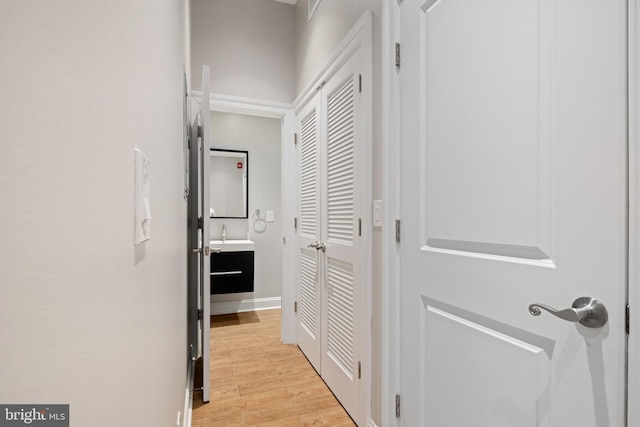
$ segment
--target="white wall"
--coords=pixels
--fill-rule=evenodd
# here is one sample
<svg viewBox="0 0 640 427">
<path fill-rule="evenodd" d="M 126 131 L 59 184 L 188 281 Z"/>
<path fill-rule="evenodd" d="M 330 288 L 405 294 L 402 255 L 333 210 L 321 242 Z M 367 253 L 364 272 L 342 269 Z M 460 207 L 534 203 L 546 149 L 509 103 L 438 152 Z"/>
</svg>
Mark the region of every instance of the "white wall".
<svg viewBox="0 0 640 427">
<path fill-rule="evenodd" d="M 295 96 L 294 37 L 294 6 L 271 0 L 192 0 L 192 67 L 195 83 L 196 71 L 204 65 L 210 65 L 212 78 L 211 91 L 215 93 L 282 102 L 292 102 Z"/>
<path fill-rule="evenodd" d="M 211 236 L 215 239 L 220 239 L 223 222 L 227 231 L 227 239 L 249 239 L 255 242 L 255 269 L 254 292 L 220 295 L 212 295 L 211 302 L 239 301 L 245 299 L 280 297 L 282 289 L 281 250 L 281 238 L 282 234 L 281 223 L 282 214 L 281 207 L 281 120 L 277 119 L 221 112 L 211 112 L 211 148 L 218 148 L 248 151 L 249 205 L 249 219 L 211 219 Z M 261 209 L 265 220 L 267 210 L 274 210 L 274 222 L 267 224 L 266 230 L 260 234 L 262 224 L 257 224 L 254 229 L 255 220 L 253 216 L 256 209 Z"/>
<path fill-rule="evenodd" d="M 308 0 L 298 0 L 296 7 L 296 96 L 299 95 L 325 65 L 338 45 L 367 9 L 372 11 L 373 19 L 373 103 L 371 107 L 373 111 L 372 170 L 372 192 L 373 200 L 380 199 L 382 194 L 381 131 L 381 80 L 382 66 L 381 62 L 382 48 L 381 9 L 383 0 L 322 0 L 315 12 L 311 21 L 308 21 Z M 371 418 L 377 425 L 381 425 L 380 379 L 381 367 L 381 285 L 382 281 L 381 270 L 381 230 L 377 228 L 372 230 L 372 314 L 371 325 L 372 345 Z"/>
<path fill-rule="evenodd" d="M 69 403 L 72 426 L 173 426 L 184 401 L 186 382 L 186 205 L 183 196 L 182 130 L 183 62 L 189 55 L 185 50 L 187 0 L 39 1 L 0 1 L 0 149 L 0 343 L 0 403 Z M 135 249 L 133 242 L 133 147 L 140 147 L 151 161 L 152 239 Z"/>
</svg>

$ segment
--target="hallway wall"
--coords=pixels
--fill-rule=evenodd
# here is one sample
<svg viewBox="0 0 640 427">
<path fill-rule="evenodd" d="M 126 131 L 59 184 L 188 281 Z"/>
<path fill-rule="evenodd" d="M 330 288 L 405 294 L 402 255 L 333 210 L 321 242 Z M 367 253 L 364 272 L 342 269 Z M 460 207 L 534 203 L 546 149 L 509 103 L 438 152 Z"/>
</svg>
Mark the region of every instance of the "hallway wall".
<svg viewBox="0 0 640 427">
<path fill-rule="evenodd" d="M 372 158 L 373 168 L 372 194 L 374 200 L 382 198 L 381 133 L 381 83 L 382 27 L 381 20 L 382 0 L 322 0 L 311 21 L 308 20 L 308 1 L 299 0 L 295 6 L 269 0 L 193 0 L 192 11 L 193 20 L 192 44 L 194 72 L 207 60 L 212 67 L 212 92 L 271 101 L 292 102 L 327 63 L 337 46 L 366 10 L 373 11 L 373 106 Z M 371 412 L 373 421 L 380 425 L 381 413 L 380 391 L 381 287 L 381 230 L 375 227 L 372 231 L 372 307 L 373 315 L 371 320 L 372 348 Z M 200 89 L 196 82 L 194 89 Z"/>
<path fill-rule="evenodd" d="M 295 96 L 294 37 L 294 6 L 270 0 L 192 0 L 192 62 L 195 84 L 197 71 L 204 65 L 210 65 L 212 78 L 211 85 L 211 92 L 221 94 L 288 103 L 292 102 Z M 200 90 L 200 85 L 196 82 L 193 89 Z"/>
<path fill-rule="evenodd" d="M 189 58 L 184 35 L 188 33 L 188 0 L 42 1 L 26 0 L 0 2 L 0 94 L 0 284 L 0 403 L 70 404 L 71 426 L 175 426 L 178 411 L 183 409 L 186 383 L 186 202 L 183 198 L 184 179 L 182 134 L 183 64 Z M 134 247 L 133 148 L 139 146 L 151 161 L 151 240 Z"/>
</svg>

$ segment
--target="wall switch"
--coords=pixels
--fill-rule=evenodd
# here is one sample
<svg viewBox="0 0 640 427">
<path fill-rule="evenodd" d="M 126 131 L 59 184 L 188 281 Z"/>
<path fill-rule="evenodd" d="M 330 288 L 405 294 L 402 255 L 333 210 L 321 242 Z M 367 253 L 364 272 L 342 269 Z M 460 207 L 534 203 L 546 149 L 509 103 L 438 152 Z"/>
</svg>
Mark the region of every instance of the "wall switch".
<svg viewBox="0 0 640 427">
<path fill-rule="evenodd" d="M 382 207 L 382 200 L 377 200 L 373 201 L 373 226 L 376 227 L 382 227 L 383 220 Z"/>
<path fill-rule="evenodd" d="M 274 211 L 268 210 L 267 213 L 267 222 L 274 222 Z"/>
</svg>

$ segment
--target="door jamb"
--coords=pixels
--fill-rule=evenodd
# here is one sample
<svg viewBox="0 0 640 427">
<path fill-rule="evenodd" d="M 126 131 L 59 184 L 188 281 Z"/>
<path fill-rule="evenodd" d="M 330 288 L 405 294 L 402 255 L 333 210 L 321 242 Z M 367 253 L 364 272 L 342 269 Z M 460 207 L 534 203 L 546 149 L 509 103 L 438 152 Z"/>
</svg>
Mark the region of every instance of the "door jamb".
<svg viewBox="0 0 640 427">
<path fill-rule="evenodd" d="M 628 174 L 629 209 L 628 216 L 628 302 L 630 309 L 627 363 L 627 426 L 634 426 L 640 423 L 640 375 L 640 306 L 640 163 L 640 33 L 638 29 L 640 22 L 640 2 L 636 0 L 628 0 L 628 155 L 629 159 Z"/>
<path fill-rule="evenodd" d="M 399 24 L 400 7 L 399 0 L 390 2 L 382 1 L 382 130 L 382 183 L 383 215 L 382 238 L 381 345 L 381 421 L 382 425 L 393 426 L 401 425 L 400 418 L 396 418 L 396 396 L 400 391 L 400 340 L 399 317 L 400 313 L 399 300 L 399 275 L 400 267 L 399 248 L 395 235 L 395 219 L 401 219 L 399 193 L 400 195 L 399 164 L 400 142 L 399 113 L 399 68 L 395 66 L 396 42 L 400 42 Z"/>
</svg>

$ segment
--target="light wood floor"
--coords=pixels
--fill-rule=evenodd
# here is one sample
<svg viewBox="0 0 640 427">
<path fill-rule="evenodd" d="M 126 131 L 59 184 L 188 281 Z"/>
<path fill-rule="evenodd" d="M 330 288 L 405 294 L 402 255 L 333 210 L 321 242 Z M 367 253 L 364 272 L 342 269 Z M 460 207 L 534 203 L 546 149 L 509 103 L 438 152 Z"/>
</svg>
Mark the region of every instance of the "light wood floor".
<svg viewBox="0 0 640 427">
<path fill-rule="evenodd" d="M 207 404 L 202 404 L 200 393 L 194 393 L 192 427 L 210 426 L 241 427 L 249 426 L 274 427 L 328 426 L 339 427 L 355 425 L 301 352 L 297 346 L 280 344 L 280 310 L 266 310 L 211 317 L 211 401 Z"/>
</svg>

